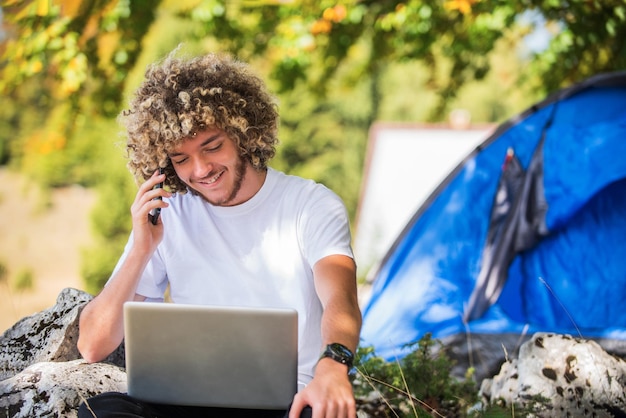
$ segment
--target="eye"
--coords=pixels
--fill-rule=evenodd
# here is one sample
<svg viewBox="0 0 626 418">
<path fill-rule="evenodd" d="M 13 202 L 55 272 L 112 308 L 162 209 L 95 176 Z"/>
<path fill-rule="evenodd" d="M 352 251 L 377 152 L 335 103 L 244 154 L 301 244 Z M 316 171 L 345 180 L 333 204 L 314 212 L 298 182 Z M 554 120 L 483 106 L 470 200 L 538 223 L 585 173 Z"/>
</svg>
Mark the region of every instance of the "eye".
<svg viewBox="0 0 626 418">
<path fill-rule="evenodd" d="M 172 160 L 171 160 L 173 164 L 178 165 L 180 165 L 184 163 L 189 159 L 187 158 L 180 158 L 182 159 Z"/>
<path fill-rule="evenodd" d="M 215 145 L 210 147 L 207 147 L 203 150 L 206 152 L 214 152 L 219 150 L 222 146 L 222 142 L 219 143 Z"/>
</svg>

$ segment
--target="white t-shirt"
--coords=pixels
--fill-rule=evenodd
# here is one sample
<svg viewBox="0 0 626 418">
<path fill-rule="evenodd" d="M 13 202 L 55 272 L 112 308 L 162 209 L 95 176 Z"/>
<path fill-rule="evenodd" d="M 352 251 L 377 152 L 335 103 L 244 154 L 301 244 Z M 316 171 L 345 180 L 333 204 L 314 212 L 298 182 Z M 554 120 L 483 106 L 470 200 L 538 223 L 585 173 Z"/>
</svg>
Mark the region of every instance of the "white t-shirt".
<svg viewBox="0 0 626 418">
<path fill-rule="evenodd" d="M 136 292 L 152 300 L 162 300 L 168 284 L 172 301 L 177 303 L 250 306 L 259 307 L 285 307 L 297 309 L 299 319 L 299 387 L 306 385 L 312 378 L 322 345 L 320 328 L 322 308 L 314 287 L 312 268 L 315 263 L 326 256 L 339 254 L 353 257 L 347 212 L 341 199 L 326 187 L 315 182 L 268 169 L 266 180 L 257 194 L 243 204 L 230 207 L 217 207 L 190 193 L 173 195 L 161 214 L 164 227 L 164 237 L 143 274 Z M 118 263 L 117 270 L 126 256 L 126 251 Z"/>
</svg>

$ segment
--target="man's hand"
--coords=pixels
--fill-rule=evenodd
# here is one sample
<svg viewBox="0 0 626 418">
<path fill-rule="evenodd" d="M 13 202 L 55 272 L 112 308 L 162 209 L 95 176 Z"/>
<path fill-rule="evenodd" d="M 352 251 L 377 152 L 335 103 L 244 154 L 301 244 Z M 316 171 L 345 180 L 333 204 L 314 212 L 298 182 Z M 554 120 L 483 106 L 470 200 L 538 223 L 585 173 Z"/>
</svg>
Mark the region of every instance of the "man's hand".
<svg viewBox="0 0 626 418">
<path fill-rule="evenodd" d="M 172 195 L 160 187 L 156 189 L 153 187 L 165 180 L 165 174 L 159 174 L 157 170 L 149 179 L 140 186 L 135 199 L 131 207 L 131 211 L 133 227 L 134 244 L 136 248 L 141 248 L 146 252 L 151 254 L 156 248 L 163 236 L 163 227 L 160 218 L 156 225 L 152 225 L 147 216 L 152 209 L 168 207 L 167 203 L 161 200 L 155 200 L 156 197 L 169 197 Z"/>
<path fill-rule="evenodd" d="M 319 362 L 316 368 L 315 376 L 311 382 L 301 391 L 295 396 L 289 414 L 289 418 L 298 418 L 304 407 L 309 406 L 312 408 L 313 418 L 352 418 L 356 417 L 356 405 L 351 383 L 348 376 L 348 370 L 347 366 L 328 358 L 322 358 Z"/>
</svg>

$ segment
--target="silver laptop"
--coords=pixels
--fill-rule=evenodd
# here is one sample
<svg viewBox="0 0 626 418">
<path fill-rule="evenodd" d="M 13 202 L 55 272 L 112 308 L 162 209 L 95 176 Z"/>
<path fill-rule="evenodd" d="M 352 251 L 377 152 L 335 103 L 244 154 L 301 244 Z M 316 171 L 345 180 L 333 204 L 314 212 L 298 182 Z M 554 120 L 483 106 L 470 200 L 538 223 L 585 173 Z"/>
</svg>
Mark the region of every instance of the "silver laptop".
<svg viewBox="0 0 626 418">
<path fill-rule="evenodd" d="M 124 306 L 126 365 L 129 395 L 148 402 L 180 405 L 253 409 L 287 409 L 297 390 L 297 311 L 288 309 L 242 308 L 143 302 L 127 302 Z"/>
</svg>

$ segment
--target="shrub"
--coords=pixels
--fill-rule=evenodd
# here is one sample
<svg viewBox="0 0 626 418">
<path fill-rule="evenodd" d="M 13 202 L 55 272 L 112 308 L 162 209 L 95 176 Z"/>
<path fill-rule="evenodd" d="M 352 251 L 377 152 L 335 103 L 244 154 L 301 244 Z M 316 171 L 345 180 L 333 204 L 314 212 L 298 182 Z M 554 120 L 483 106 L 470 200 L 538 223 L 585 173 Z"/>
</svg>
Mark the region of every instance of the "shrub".
<svg viewBox="0 0 626 418">
<path fill-rule="evenodd" d="M 372 347 L 361 347 L 357 352 L 357 374 L 353 382 L 354 389 L 360 410 L 367 413 L 372 417 L 425 417 L 429 416 L 442 417 L 467 416 L 470 407 L 478 402 L 478 392 L 476 383 L 471 376 L 471 371 L 463 381 L 451 376 L 453 361 L 448 357 L 442 344 L 427 334 L 419 342 L 408 347 L 412 352 L 393 363 L 376 356 Z"/>
<path fill-rule="evenodd" d="M 16 290 L 20 291 L 31 290 L 34 288 L 34 274 L 31 268 L 24 268 L 18 272 L 14 286 L 15 286 Z"/>
<path fill-rule="evenodd" d="M 5 282 L 7 281 L 8 277 L 8 269 L 5 264 L 4 262 L 0 261 L 0 283 Z"/>
</svg>

